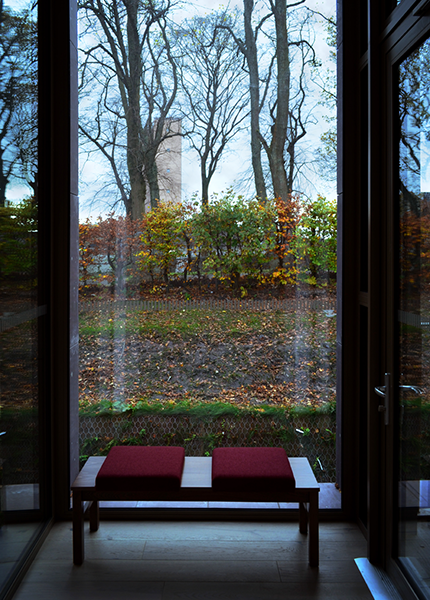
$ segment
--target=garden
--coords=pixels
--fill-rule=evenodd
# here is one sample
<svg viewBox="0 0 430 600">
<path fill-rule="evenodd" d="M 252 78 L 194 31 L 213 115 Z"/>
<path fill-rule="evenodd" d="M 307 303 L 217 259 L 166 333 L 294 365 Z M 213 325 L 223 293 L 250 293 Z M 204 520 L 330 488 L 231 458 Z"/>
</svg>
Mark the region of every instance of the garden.
<svg viewBox="0 0 430 600">
<path fill-rule="evenodd" d="M 136 226 L 125 217 L 111 217 L 80 225 L 80 375 L 80 451 L 82 460 L 92 454 L 106 454 L 114 444 L 182 444 L 189 455 L 206 455 L 220 445 L 273 445 L 285 447 L 290 454 L 308 456 L 319 480 L 335 482 L 336 428 L 336 315 L 335 264 L 335 222 L 327 217 L 329 205 L 322 198 L 302 212 L 274 203 L 261 206 L 253 201 L 247 222 L 241 213 L 249 206 L 243 199 L 234 207 L 231 196 L 204 211 L 168 205 L 153 210 Z M 0 256 L 3 279 L 0 341 L 2 368 L 0 372 L 2 431 L 7 431 L 11 470 L 6 479 L 14 483 L 33 481 L 37 455 L 38 405 L 37 334 L 36 320 L 19 319 L 35 306 L 37 283 L 32 239 L 34 206 L 30 200 L 15 209 L 5 209 L 1 215 L 6 222 L 2 245 L 8 244 L 9 251 Z M 428 472 L 430 417 L 426 400 L 410 398 L 405 415 L 404 437 L 417 446 L 421 472 Z M 403 326 L 403 336 L 413 348 L 426 348 L 427 331 L 411 323 Z M 260 242 L 254 252 L 250 239 L 258 234 Z M 423 377 L 430 363 L 422 362 Z"/>
<path fill-rule="evenodd" d="M 283 445 L 290 453 L 308 455 L 321 480 L 335 481 L 335 348 L 336 328 L 335 261 L 327 268 L 327 251 L 335 256 L 335 210 L 323 198 L 300 213 L 297 202 L 263 204 L 238 198 L 230 192 L 200 211 L 193 205 L 162 204 L 138 221 L 113 215 L 80 225 L 80 288 L 79 292 L 80 356 L 79 393 L 81 460 L 92 454 L 105 454 L 113 444 L 184 444 L 188 454 L 205 455 L 218 445 Z M 37 287 L 37 255 L 34 250 L 35 202 L 30 199 L 1 211 L 3 237 L 1 241 L 2 305 L 0 340 L 2 368 L 0 374 L 2 431 L 7 431 L 8 472 L 4 478 L 11 484 L 37 480 L 38 382 L 38 320 L 26 316 L 35 306 Z M 313 253 L 304 251 L 306 239 L 314 229 Z"/>
<path fill-rule="evenodd" d="M 105 454 L 114 444 L 183 444 L 190 455 L 206 455 L 219 445 L 281 445 L 291 454 L 308 456 L 321 481 L 335 481 L 336 389 L 336 206 L 321 197 L 301 208 L 298 200 L 263 202 L 248 200 L 229 191 L 201 208 L 199 203 L 162 203 L 139 221 L 113 216 L 80 225 L 80 409 L 82 461 L 90 454 Z"/>
</svg>

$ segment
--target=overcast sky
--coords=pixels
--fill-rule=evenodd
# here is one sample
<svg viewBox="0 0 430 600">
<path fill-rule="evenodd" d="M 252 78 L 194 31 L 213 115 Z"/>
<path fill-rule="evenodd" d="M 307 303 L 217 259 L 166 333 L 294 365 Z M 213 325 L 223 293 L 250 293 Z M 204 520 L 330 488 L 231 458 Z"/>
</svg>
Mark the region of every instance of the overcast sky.
<svg viewBox="0 0 430 600">
<path fill-rule="evenodd" d="M 211 181 L 210 193 L 219 192 L 233 185 L 237 186 L 250 164 L 249 133 L 244 132 L 231 145 L 215 175 Z M 95 218 L 105 212 L 104 203 L 92 202 L 97 190 L 105 179 L 105 167 L 99 160 L 89 159 L 81 153 L 80 170 L 81 174 L 80 195 L 80 217 L 82 221 L 87 217 Z M 201 188 L 198 158 L 187 146 L 185 139 L 183 143 L 182 165 L 183 199 L 188 198 L 195 192 L 199 193 Z M 195 14 L 204 15 L 221 6 L 217 0 L 207 0 L 190 4 L 182 3 L 182 9 L 177 11 L 177 17 L 178 22 Z M 306 136 L 306 149 L 310 157 L 318 145 L 321 132 L 328 127 L 322 120 L 321 108 L 315 107 L 313 112 L 320 124 L 310 128 Z M 328 48 L 325 42 L 325 28 L 322 21 L 315 25 L 315 49 L 318 56 L 324 63 L 328 64 Z M 315 196 L 318 191 L 329 198 L 335 198 L 335 185 L 322 181 L 315 175 L 311 177 L 314 185 L 309 185 L 305 192 L 310 196 Z M 307 0 L 306 5 L 327 15 L 335 15 L 335 0 L 330 0 L 326 2 L 319 2 L 315 0 Z M 8 199 L 17 200 L 28 194 L 28 187 L 16 184 L 8 188 Z M 9 0 L 5 4 L 17 10 L 29 4 L 23 0 Z M 242 2 L 230 3 L 229 6 L 242 8 Z M 316 97 L 309 100 L 315 105 L 317 101 Z M 252 172 L 248 177 L 252 182 Z M 238 188 L 246 193 L 246 189 Z M 189 11 L 191 5 L 193 12 Z"/>
<path fill-rule="evenodd" d="M 252 195 L 252 174 L 250 170 L 250 140 L 248 132 L 244 132 L 230 144 L 210 184 L 210 193 L 220 192 L 233 185 L 240 193 L 249 193 L 241 183 L 244 178 L 244 174 L 248 171 L 249 190 Z M 103 209 L 103 203 L 92 203 L 96 187 L 90 183 L 96 180 L 103 179 L 103 168 L 95 161 L 88 161 L 87 157 L 81 156 L 80 216 L 82 220 L 89 216 L 94 219 Z M 182 200 L 190 198 L 193 193 L 199 194 L 201 190 L 199 161 L 196 153 L 189 148 L 186 140 L 183 140 L 182 153 Z M 313 107 L 313 114 L 319 125 L 310 126 L 302 147 L 312 158 L 315 150 L 320 144 L 320 135 L 327 127 L 327 123 L 321 118 L 325 110 L 317 106 L 318 96 L 309 96 L 309 102 Z M 190 4 L 182 3 L 183 9 L 177 9 L 175 21 L 179 22 L 196 14 L 203 15 L 226 5 L 222 5 L 216 0 L 207 0 L 192 4 L 193 13 L 190 9 Z M 318 192 L 330 199 L 336 198 L 336 184 L 322 181 L 316 174 L 310 175 L 311 183 L 303 185 L 304 192 L 311 197 L 315 197 Z M 315 49 L 320 60 L 327 66 L 329 49 L 325 41 L 326 35 L 325 25 L 322 19 L 315 24 Z M 306 5 L 327 15 L 331 16 L 335 15 L 335 0 L 322 3 L 315 0 L 307 0 Z M 238 6 L 241 10 L 243 3 L 228 3 L 231 8 Z"/>
</svg>

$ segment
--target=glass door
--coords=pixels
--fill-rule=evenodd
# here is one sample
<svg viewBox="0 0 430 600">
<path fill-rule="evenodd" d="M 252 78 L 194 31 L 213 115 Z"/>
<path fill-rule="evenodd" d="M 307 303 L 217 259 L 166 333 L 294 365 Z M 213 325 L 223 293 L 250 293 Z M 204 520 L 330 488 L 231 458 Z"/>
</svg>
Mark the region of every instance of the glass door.
<svg viewBox="0 0 430 600">
<path fill-rule="evenodd" d="M 394 333 L 398 355 L 393 367 L 396 372 L 392 387 L 394 400 L 395 434 L 398 449 L 395 478 L 398 482 L 397 545 L 395 551 L 399 564 L 420 596 L 430 599 L 430 356 L 430 94 L 430 40 L 426 40 L 400 63 L 398 70 L 398 121 L 400 125 L 398 136 L 398 171 L 397 224 L 394 228 L 398 251 L 398 293 L 395 305 L 397 316 L 397 329 Z"/>
<path fill-rule="evenodd" d="M 38 91 L 39 87 L 38 2 L 7 0 L 0 3 L 0 598 L 9 597 L 21 569 L 45 523 L 47 499 L 47 489 L 44 462 L 47 433 L 44 427 L 47 398 L 46 386 L 47 328 L 47 293 L 45 267 L 46 243 L 45 214 L 46 198 L 39 193 L 39 156 L 38 152 L 39 124 Z"/>
</svg>

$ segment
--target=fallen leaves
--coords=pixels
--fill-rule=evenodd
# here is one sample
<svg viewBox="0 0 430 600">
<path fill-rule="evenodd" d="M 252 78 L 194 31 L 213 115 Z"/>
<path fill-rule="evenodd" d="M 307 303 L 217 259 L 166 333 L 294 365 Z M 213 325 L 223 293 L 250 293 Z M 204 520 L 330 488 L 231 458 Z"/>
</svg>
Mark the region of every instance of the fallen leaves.
<svg viewBox="0 0 430 600">
<path fill-rule="evenodd" d="M 300 318 L 294 313 L 240 311 L 240 318 L 235 310 L 198 310 L 184 312 L 179 310 L 154 313 L 135 312 L 128 315 L 124 334 L 115 340 L 103 324 L 111 315 L 86 313 L 86 319 L 92 323 L 93 333 L 85 335 L 86 321 L 80 341 L 80 398 L 83 403 L 97 403 L 101 400 L 119 400 L 127 402 L 142 399 L 161 402 L 178 402 L 188 397 L 198 402 L 223 401 L 246 407 L 262 404 L 285 407 L 295 405 L 318 406 L 334 399 L 335 377 L 335 321 L 325 319 L 318 315 L 313 318 Z M 192 333 L 185 332 L 192 323 Z"/>
</svg>

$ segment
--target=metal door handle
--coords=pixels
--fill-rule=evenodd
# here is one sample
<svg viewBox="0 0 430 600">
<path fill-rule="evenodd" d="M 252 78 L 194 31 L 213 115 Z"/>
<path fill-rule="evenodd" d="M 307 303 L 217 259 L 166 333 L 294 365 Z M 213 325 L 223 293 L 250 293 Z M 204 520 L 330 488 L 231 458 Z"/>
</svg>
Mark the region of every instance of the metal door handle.
<svg viewBox="0 0 430 600">
<path fill-rule="evenodd" d="M 387 426 L 389 422 L 389 392 L 390 374 L 385 372 L 385 385 L 374 388 L 377 395 L 384 398 L 384 404 L 378 405 L 378 411 L 384 413 L 384 422 Z"/>
<path fill-rule="evenodd" d="M 374 389 L 377 395 L 378 395 L 381 397 L 385 398 L 385 394 L 386 386 L 378 386 L 380 387 L 375 387 Z"/>
<path fill-rule="evenodd" d="M 399 389 L 409 390 L 418 395 L 423 395 L 425 391 L 421 388 L 417 386 L 407 385 L 398 385 Z M 381 397 L 385 397 L 385 393 L 386 387 L 385 385 L 383 386 L 379 386 L 374 388 L 375 392 Z"/>
<path fill-rule="evenodd" d="M 389 392 L 390 374 L 386 372 L 385 377 L 385 386 L 379 386 L 374 388 L 376 394 L 380 397 L 384 398 L 384 404 L 378 405 L 378 411 L 384 413 L 384 421 L 387 426 L 389 422 Z M 418 395 L 424 395 L 424 390 L 418 386 L 408 385 L 399 385 L 399 389 L 404 390 L 408 390 Z"/>
</svg>

